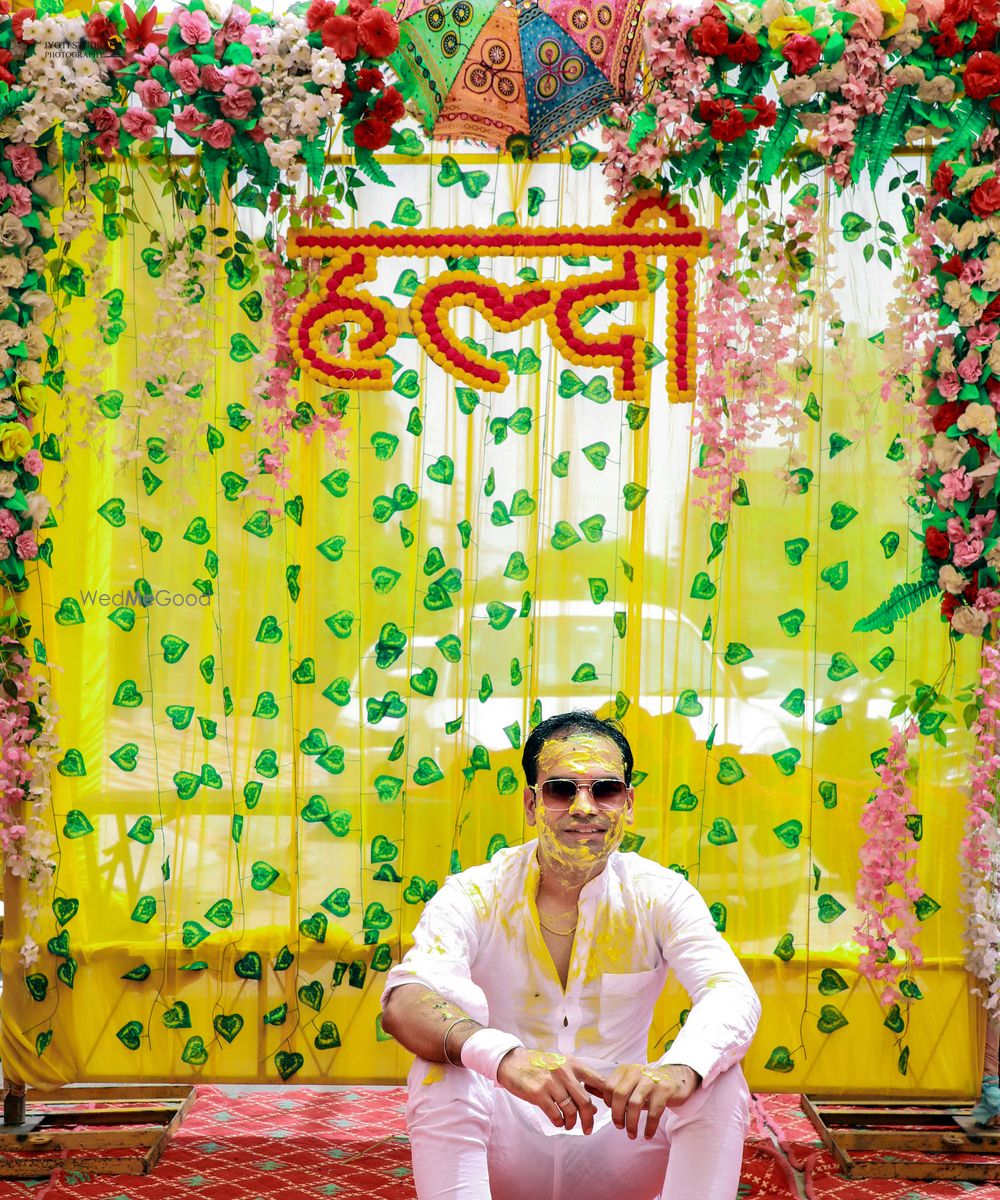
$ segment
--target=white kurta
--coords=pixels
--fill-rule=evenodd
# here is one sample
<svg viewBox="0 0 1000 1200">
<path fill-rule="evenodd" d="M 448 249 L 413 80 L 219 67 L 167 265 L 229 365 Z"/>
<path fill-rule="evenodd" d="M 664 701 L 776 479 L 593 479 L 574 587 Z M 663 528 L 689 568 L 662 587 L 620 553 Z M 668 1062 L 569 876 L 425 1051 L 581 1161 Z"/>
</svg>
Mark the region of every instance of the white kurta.
<svg viewBox="0 0 1000 1200">
<path fill-rule="evenodd" d="M 412 948 L 388 974 L 382 1000 L 396 985 L 419 982 L 447 997 L 481 1023 L 517 1035 L 528 1048 L 617 1062 L 645 1062 L 653 1007 L 671 970 L 692 999 L 692 1008 L 670 1049 L 657 1062 L 689 1065 L 701 1075 L 705 1086 L 744 1057 L 761 1012 L 757 997 L 737 958 L 716 929 L 703 898 L 682 876 L 634 853 L 612 853 L 605 870 L 583 888 L 565 992 L 540 932 L 535 901 L 538 881 L 537 842 L 497 852 L 491 862 L 450 877 L 427 904 L 416 929 Z M 522 1117 L 546 1136 L 564 1134 L 540 1109 L 523 1104 Z M 609 1122 L 611 1112 L 600 1105 L 596 1124 Z"/>
</svg>

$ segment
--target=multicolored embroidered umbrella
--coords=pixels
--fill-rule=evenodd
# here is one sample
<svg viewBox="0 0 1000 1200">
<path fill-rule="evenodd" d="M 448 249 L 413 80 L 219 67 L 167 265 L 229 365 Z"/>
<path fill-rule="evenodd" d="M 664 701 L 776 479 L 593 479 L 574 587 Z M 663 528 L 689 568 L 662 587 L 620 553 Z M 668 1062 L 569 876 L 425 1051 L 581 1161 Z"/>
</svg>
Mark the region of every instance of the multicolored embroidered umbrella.
<svg viewBox="0 0 1000 1200">
<path fill-rule="evenodd" d="M 643 0 L 496 0 L 401 0 L 396 9 L 402 37 L 391 64 L 411 86 L 428 132 L 440 138 L 467 138 L 513 149 L 524 148 L 532 155 L 554 146 L 599 117 L 617 97 L 629 93 L 637 74 Z"/>
</svg>

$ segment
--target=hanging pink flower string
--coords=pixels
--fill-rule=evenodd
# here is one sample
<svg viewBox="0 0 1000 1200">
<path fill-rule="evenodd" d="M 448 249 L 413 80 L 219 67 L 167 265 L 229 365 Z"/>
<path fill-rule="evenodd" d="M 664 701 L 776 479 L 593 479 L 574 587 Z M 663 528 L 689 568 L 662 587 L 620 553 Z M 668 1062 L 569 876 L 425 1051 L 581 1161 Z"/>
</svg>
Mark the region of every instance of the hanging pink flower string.
<svg viewBox="0 0 1000 1200">
<path fill-rule="evenodd" d="M 856 888 L 856 902 L 861 916 L 854 936 L 863 949 L 858 965 L 859 973 L 882 987 L 880 999 L 884 1005 L 898 1003 L 903 999 L 896 985 L 901 975 L 923 965 L 923 955 L 915 940 L 919 923 L 913 905 L 924 894 L 916 875 L 916 841 L 906 819 L 916 814 L 909 779 L 908 742 L 917 736 L 917 724 L 910 719 L 902 729 L 893 729 L 887 756 L 879 771 L 880 783 L 861 815 L 860 825 L 867 838 L 860 852 L 860 870 Z"/>
</svg>

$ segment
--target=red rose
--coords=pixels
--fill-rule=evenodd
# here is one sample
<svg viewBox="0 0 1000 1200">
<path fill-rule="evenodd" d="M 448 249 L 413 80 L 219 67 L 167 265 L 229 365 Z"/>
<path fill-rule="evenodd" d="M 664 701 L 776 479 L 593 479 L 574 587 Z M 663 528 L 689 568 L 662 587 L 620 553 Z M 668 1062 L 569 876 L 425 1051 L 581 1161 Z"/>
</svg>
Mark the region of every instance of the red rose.
<svg viewBox="0 0 1000 1200">
<path fill-rule="evenodd" d="M 996 0 L 973 0 L 971 7 L 971 15 L 978 25 L 990 24 L 996 21 L 1000 12 L 1000 3 Z"/>
<path fill-rule="evenodd" d="M 118 29 L 107 17 L 98 13 L 91 17 L 85 25 L 85 36 L 90 45 L 97 49 L 106 50 L 112 47 L 117 41 L 119 37 Z"/>
<path fill-rule="evenodd" d="M 716 120 L 732 107 L 732 102 L 712 99 L 700 101 L 697 110 L 697 118 L 706 124 Z"/>
<path fill-rule="evenodd" d="M 792 34 L 786 41 L 782 49 L 782 55 L 789 62 L 793 75 L 801 75 L 806 73 L 816 66 L 822 57 L 822 49 L 818 41 L 812 36 L 800 34 Z"/>
<path fill-rule="evenodd" d="M 949 620 L 958 606 L 959 600 L 959 596 L 948 593 L 942 598 L 941 605 L 941 614 L 944 619 Z"/>
<path fill-rule="evenodd" d="M 991 21 L 978 25 L 977 31 L 968 46 L 970 51 L 983 51 L 992 49 L 996 43 L 998 28 Z"/>
<path fill-rule="evenodd" d="M 938 57 L 945 58 L 954 57 L 962 51 L 963 47 L 962 41 L 958 36 L 954 22 L 947 18 L 943 18 L 939 24 L 939 33 L 929 39 Z"/>
<path fill-rule="evenodd" d="M 967 433 L 967 437 L 971 447 L 976 451 L 979 460 L 978 465 L 982 465 L 987 459 L 990 453 L 988 445 L 981 439 L 972 433 Z"/>
<path fill-rule="evenodd" d="M 756 39 L 747 33 L 743 33 L 737 40 L 729 44 L 725 51 L 726 56 L 735 64 L 753 63 L 758 61 L 761 55 L 761 48 Z"/>
<path fill-rule="evenodd" d="M 932 418 L 933 428 L 938 432 L 944 432 L 957 421 L 958 417 L 965 407 L 963 403 L 956 401 L 949 401 L 932 407 Z"/>
<path fill-rule="evenodd" d="M 386 58 L 395 51 L 399 44 L 400 36 L 399 26 L 392 16 L 383 8 L 373 7 L 362 13 L 357 22 L 358 31 L 362 47 L 370 57 L 378 59 Z"/>
<path fill-rule="evenodd" d="M 981 323 L 988 323 L 1000 319 L 1000 294 L 985 308 L 981 318 Z"/>
<path fill-rule="evenodd" d="M 986 180 L 973 190 L 970 201 L 970 208 L 978 216 L 982 218 L 989 217 L 1000 208 L 1000 179 L 994 177 Z"/>
<path fill-rule="evenodd" d="M 728 115 L 712 122 L 710 128 L 711 135 L 718 141 L 727 142 L 732 142 L 745 135 L 748 127 L 746 119 L 740 110 L 735 108 Z"/>
<path fill-rule="evenodd" d="M 951 188 L 954 178 L 954 171 L 949 161 L 941 164 L 935 172 L 932 178 L 932 184 L 935 192 L 942 196 L 947 197 L 951 197 Z"/>
<path fill-rule="evenodd" d="M 34 8 L 21 9 L 13 14 L 11 20 L 14 34 L 17 39 L 23 41 L 24 39 L 22 35 L 23 26 L 27 21 L 36 19 L 36 13 Z"/>
<path fill-rule="evenodd" d="M 354 129 L 354 142 L 357 147 L 372 150 L 377 150 L 382 148 L 390 142 L 392 133 L 391 127 L 383 121 L 372 116 L 363 119 Z"/>
<path fill-rule="evenodd" d="M 321 28 L 322 40 L 324 45 L 334 50 L 337 57 L 344 61 L 348 61 L 356 57 L 358 46 L 358 34 L 357 23 L 348 16 L 335 15 L 326 19 Z"/>
<path fill-rule="evenodd" d="M 361 68 L 356 73 L 355 84 L 358 91 L 366 93 L 382 90 L 385 85 L 383 75 L 377 68 Z"/>
<path fill-rule="evenodd" d="M 318 31 L 326 21 L 335 15 L 336 11 L 335 5 L 327 0 L 313 0 L 305 14 L 307 26 L 310 31 Z"/>
<path fill-rule="evenodd" d="M 0 80 L 10 85 L 15 84 L 15 78 L 11 72 L 6 68 L 12 59 L 11 51 L 0 49 Z"/>
<path fill-rule="evenodd" d="M 401 119 L 404 113 L 404 104 L 400 92 L 394 87 L 390 87 L 380 96 L 373 107 L 372 114 L 375 118 L 386 123 L 390 126 Z"/>
<path fill-rule="evenodd" d="M 989 400 L 995 407 L 1000 406 L 1000 380 L 995 376 L 991 376 L 986 382 L 986 388 Z"/>
<path fill-rule="evenodd" d="M 944 19 L 957 25 L 969 19 L 972 13 L 972 0 L 945 0 L 944 11 Z"/>
<path fill-rule="evenodd" d="M 964 264 L 961 256 L 955 254 L 945 262 L 940 264 L 939 269 L 944 273 L 951 275 L 956 278 L 960 276 Z"/>
<path fill-rule="evenodd" d="M 692 31 L 692 41 L 696 49 L 705 56 L 717 57 L 727 52 L 729 41 L 728 27 L 725 22 L 717 17 L 710 15 L 702 20 Z"/>
<path fill-rule="evenodd" d="M 95 129 L 101 132 L 117 132 L 120 123 L 118 115 L 109 107 L 98 107 L 91 110 L 90 119 Z"/>
<path fill-rule="evenodd" d="M 983 99 L 1000 93 L 1000 57 L 990 51 L 978 51 L 969 58 L 964 75 L 964 86 L 967 95 L 974 99 Z"/>
<path fill-rule="evenodd" d="M 927 552 L 931 557 L 941 560 L 949 558 L 951 544 L 946 533 L 935 526 L 929 526 L 925 533 L 925 545 Z"/>
<path fill-rule="evenodd" d="M 761 96 L 753 98 L 751 103 L 757 114 L 750 123 L 749 128 L 754 129 L 762 127 L 772 127 L 776 120 L 776 105 L 774 101 L 768 100 Z"/>
<path fill-rule="evenodd" d="M 348 10 L 351 16 L 357 19 L 372 6 L 372 0 L 349 0 L 348 6 Z"/>
</svg>

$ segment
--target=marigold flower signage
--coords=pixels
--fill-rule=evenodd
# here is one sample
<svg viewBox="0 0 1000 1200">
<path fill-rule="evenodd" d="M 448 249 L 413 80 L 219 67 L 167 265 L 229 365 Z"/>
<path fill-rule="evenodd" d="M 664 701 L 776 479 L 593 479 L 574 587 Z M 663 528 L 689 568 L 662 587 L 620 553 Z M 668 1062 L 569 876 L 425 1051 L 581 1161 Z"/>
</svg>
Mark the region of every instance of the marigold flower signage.
<svg viewBox="0 0 1000 1200">
<path fill-rule="evenodd" d="M 695 323 L 691 269 L 705 247 L 705 234 L 675 200 L 643 197 L 621 207 L 608 227 L 521 230 L 498 226 L 475 229 L 413 231 L 378 228 L 344 231 L 327 228 L 296 231 L 290 241 L 289 256 L 332 260 L 320 279 L 320 295 L 306 297 L 292 319 L 292 349 L 302 368 L 327 385 L 379 390 L 391 386 L 392 366 L 387 356 L 399 333 L 394 306 L 355 286 L 374 279 L 378 255 L 440 257 L 477 255 L 543 259 L 563 256 L 608 255 L 611 269 L 557 283 L 537 281 L 511 287 L 486 280 L 472 271 L 452 270 L 430 277 L 414 294 L 409 310 L 411 325 L 421 347 L 439 366 L 466 384 L 497 393 L 506 389 L 509 373 L 505 365 L 467 346 L 450 327 L 448 313 L 458 307 L 473 307 L 497 330 L 510 331 L 538 318 L 546 321 L 554 344 L 566 359 L 581 366 L 612 367 L 617 399 L 643 402 L 648 395 L 644 330 L 638 325 L 616 326 L 605 334 L 587 334 L 580 320 L 586 308 L 607 302 L 644 301 L 650 296 L 646 266 L 662 256 L 670 262 L 667 283 L 671 289 L 668 394 L 675 401 L 689 400 L 694 394 L 693 362 Z M 346 357 L 330 349 L 326 338 L 345 324 L 352 326 Z"/>
</svg>

